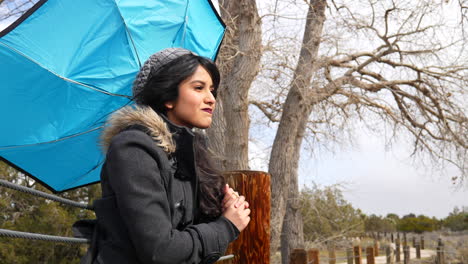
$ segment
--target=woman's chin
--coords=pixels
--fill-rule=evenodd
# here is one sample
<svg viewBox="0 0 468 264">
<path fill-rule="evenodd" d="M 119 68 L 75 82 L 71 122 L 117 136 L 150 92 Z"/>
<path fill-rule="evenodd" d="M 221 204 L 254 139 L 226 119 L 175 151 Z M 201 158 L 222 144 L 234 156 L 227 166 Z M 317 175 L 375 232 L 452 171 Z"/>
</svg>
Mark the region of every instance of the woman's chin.
<svg viewBox="0 0 468 264">
<path fill-rule="evenodd" d="M 210 127 L 212 122 L 210 121 L 212 120 L 205 122 L 201 122 L 194 125 L 194 127 L 201 129 L 206 129 Z"/>
<path fill-rule="evenodd" d="M 206 129 L 210 127 L 210 125 L 198 125 L 200 126 L 195 126 L 196 128 L 201 129 Z"/>
</svg>

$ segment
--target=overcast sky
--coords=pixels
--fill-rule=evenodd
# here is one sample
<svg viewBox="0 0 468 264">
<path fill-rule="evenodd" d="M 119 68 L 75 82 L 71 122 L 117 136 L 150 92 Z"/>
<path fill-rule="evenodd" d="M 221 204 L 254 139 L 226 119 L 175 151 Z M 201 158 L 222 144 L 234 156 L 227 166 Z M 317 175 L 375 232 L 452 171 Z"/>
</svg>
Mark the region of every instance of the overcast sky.
<svg viewBox="0 0 468 264">
<path fill-rule="evenodd" d="M 367 214 L 385 215 L 389 213 L 395 213 L 401 216 L 410 213 L 421 214 L 442 218 L 447 216 L 455 206 L 468 206 L 468 188 L 454 188 L 449 179 L 457 174 L 454 170 L 449 169 L 439 172 L 428 174 L 420 167 L 415 167 L 410 164 L 405 144 L 395 145 L 391 151 L 385 151 L 384 142 L 377 137 L 368 135 L 363 130 L 362 137 L 358 141 L 354 149 L 341 150 L 334 154 L 327 152 L 323 152 L 313 157 L 304 152 L 300 163 L 299 175 L 300 185 L 311 185 L 313 182 L 320 185 L 343 184 L 345 197 L 354 206 L 361 209 Z M 267 170 L 266 160 L 268 156 L 268 150 L 274 136 L 274 129 L 267 129 L 263 126 L 253 128 L 251 133 L 256 140 L 250 146 L 253 160 L 251 164 L 252 169 Z M 0 21 L 0 30 L 4 25 L 5 21 Z"/>
<path fill-rule="evenodd" d="M 406 147 L 401 143 L 394 146 L 392 150 L 386 151 L 382 140 L 374 136 L 369 136 L 360 139 L 360 147 L 353 150 L 343 151 L 336 154 L 324 153 L 318 160 L 304 157 L 301 163 L 300 182 L 307 185 L 313 182 L 325 185 L 343 183 L 345 198 L 354 206 L 361 209 L 367 214 L 385 215 L 389 213 L 395 213 L 401 216 L 409 213 L 422 214 L 439 218 L 446 217 L 455 207 L 468 206 L 468 189 L 456 188 L 451 181 L 452 177 L 460 174 L 456 170 L 449 168 L 438 171 L 431 171 L 430 166 L 426 167 L 420 164 L 412 164 L 411 160 L 407 151 L 400 151 Z"/>
</svg>

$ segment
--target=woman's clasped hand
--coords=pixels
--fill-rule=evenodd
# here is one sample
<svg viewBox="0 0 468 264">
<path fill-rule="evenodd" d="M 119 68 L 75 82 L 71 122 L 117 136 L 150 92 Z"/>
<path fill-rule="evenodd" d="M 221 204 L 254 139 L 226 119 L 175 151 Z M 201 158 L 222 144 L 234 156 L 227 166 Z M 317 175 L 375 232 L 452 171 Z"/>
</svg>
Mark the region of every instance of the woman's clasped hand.
<svg viewBox="0 0 468 264">
<path fill-rule="evenodd" d="M 244 196 L 240 195 L 231 188 L 226 183 L 224 190 L 225 195 L 222 203 L 223 205 L 223 216 L 230 220 L 236 227 L 239 231 L 243 231 L 249 223 L 250 219 L 250 214 L 249 203 L 246 201 Z"/>
</svg>

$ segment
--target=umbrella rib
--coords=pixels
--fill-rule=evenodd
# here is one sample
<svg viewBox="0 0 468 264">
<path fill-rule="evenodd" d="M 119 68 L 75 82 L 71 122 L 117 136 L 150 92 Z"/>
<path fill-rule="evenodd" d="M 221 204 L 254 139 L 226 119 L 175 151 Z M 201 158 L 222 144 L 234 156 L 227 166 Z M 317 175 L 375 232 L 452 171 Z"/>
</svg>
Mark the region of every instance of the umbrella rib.
<svg viewBox="0 0 468 264">
<path fill-rule="evenodd" d="M 33 146 L 46 144 L 59 142 L 64 140 L 79 136 L 85 134 L 90 133 L 99 129 L 103 128 L 105 126 L 100 126 L 86 131 L 71 135 L 63 137 L 58 139 L 45 142 L 42 142 L 31 144 L 22 145 L 18 146 L 14 146 L 0 147 L 0 150 L 4 150 L 11 149 L 27 147 Z"/>
<path fill-rule="evenodd" d="M 190 0 L 188 0 L 187 3 L 184 16 L 183 35 L 182 33 L 182 45 L 185 45 L 185 40 L 187 27 L 188 21 L 188 9 L 190 4 Z"/>
<path fill-rule="evenodd" d="M 121 18 L 126 31 L 130 39 L 131 43 L 132 46 L 136 56 L 137 56 L 137 60 L 140 68 L 142 67 L 138 52 L 137 52 L 135 43 L 134 42 L 133 38 L 128 27 L 124 18 L 116 1 L 114 1 L 114 3 L 118 11 Z"/>
<path fill-rule="evenodd" d="M 20 51 L 12 47 L 1 41 L 0 40 L 0 44 L 1 44 L 12 51 L 23 57 L 42 68 L 43 69 L 60 78 L 66 81 L 94 90 L 98 92 L 103 93 L 108 95 L 117 96 L 128 98 L 132 98 L 130 96 L 113 93 L 87 85 L 83 83 L 67 78 L 56 73 L 46 68 L 38 62 L 26 55 Z"/>
<path fill-rule="evenodd" d="M 185 39 L 188 21 L 188 15 L 187 17 L 189 5 L 190 0 L 188 0 L 186 6 L 185 5 L 184 21 L 180 27 L 179 28 L 177 33 L 172 40 L 172 44 L 174 47 L 174 45 L 182 47 L 185 47 Z M 177 39 L 177 37 L 180 31 L 182 31 L 182 36 L 180 42 L 177 44 L 175 44 Z"/>
</svg>

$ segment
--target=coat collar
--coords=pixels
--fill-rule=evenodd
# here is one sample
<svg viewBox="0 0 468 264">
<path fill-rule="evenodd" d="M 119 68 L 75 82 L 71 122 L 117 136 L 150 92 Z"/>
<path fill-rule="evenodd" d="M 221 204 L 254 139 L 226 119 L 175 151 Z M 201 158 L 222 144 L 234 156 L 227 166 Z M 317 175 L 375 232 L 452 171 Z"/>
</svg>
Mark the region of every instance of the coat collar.
<svg viewBox="0 0 468 264">
<path fill-rule="evenodd" d="M 171 122 L 166 116 L 157 114 L 151 107 L 145 106 L 128 106 L 120 109 L 113 114 L 108 120 L 101 136 L 101 145 L 105 153 L 110 144 L 112 137 L 131 126 L 137 125 L 145 127 L 145 132 L 152 137 L 156 145 L 162 148 L 169 156 L 177 168 L 176 177 L 183 179 L 190 179 L 195 173 L 195 168 L 194 164 L 195 160 L 194 147 L 195 134 L 189 128 L 177 125 Z"/>
<path fill-rule="evenodd" d="M 176 131 L 183 129 L 183 127 L 179 127 L 165 120 L 150 107 L 146 106 L 127 106 L 120 109 L 113 113 L 107 121 L 105 126 L 101 135 L 101 145 L 105 153 L 113 137 L 130 126 L 135 125 L 143 126 L 147 129 L 147 133 L 153 138 L 157 146 L 161 147 L 168 155 L 176 151 L 176 145 L 172 136 L 171 130 Z"/>
</svg>

